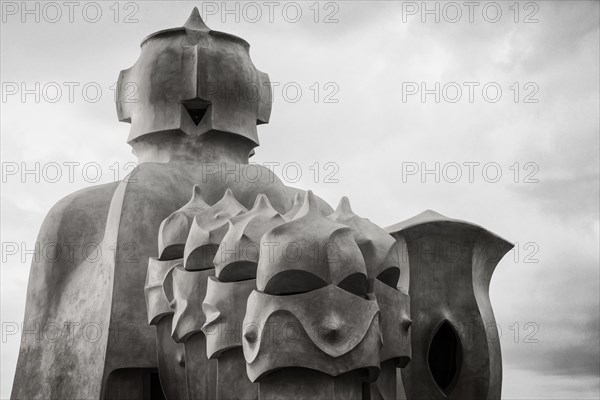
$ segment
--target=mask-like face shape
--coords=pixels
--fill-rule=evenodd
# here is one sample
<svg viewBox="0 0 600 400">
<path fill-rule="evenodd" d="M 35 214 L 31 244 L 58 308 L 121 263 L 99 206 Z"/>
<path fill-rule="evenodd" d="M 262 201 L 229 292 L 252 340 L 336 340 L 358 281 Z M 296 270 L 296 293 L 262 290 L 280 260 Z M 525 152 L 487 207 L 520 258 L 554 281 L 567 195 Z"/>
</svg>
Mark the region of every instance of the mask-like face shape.
<svg viewBox="0 0 600 400">
<path fill-rule="evenodd" d="M 208 277 L 206 296 L 202 304 L 202 308 L 206 321 L 202 328 L 206 338 L 207 355 L 209 359 L 219 358 L 224 351 L 242 347 L 242 326 L 248 297 L 256 286 L 255 279 L 235 282 L 222 282 L 214 277 Z"/>
<path fill-rule="evenodd" d="M 255 290 L 250 294 L 243 324 L 243 338 L 242 342 L 247 368 L 248 377 L 254 382 L 278 369 L 299 367 L 311 369 L 333 376 L 357 370 L 363 370 L 371 379 L 377 376 L 380 366 L 380 351 L 382 344 L 382 338 L 379 321 L 379 308 L 375 300 L 361 298 L 342 289 L 335 285 L 328 285 L 322 288 L 304 293 L 281 296 L 268 295 Z"/>
<path fill-rule="evenodd" d="M 199 136 L 212 130 L 236 134 L 251 140 L 258 146 L 257 124 L 268 123 L 271 109 L 271 91 L 268 75 L 256 69 L 250 59 L 248 43 L 242 39 L 222 32 L 212 31 L 206 26 L 195 8 L 184 27 L 160 31 L 143 40 L 141 54 L 134 66 L 119 73 L 117 108 L 119 120 L 132 123 L 128 142 L 147 134 L 161 132 L 182 132 L 191 136 Z"/>
</svg>

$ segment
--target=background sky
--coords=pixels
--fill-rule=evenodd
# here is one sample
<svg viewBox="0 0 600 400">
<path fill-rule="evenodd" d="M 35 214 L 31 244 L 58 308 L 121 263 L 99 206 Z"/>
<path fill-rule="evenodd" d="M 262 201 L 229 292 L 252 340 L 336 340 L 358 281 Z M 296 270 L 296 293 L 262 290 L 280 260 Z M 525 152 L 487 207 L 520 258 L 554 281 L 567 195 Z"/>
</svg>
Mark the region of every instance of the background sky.
<svg viewBox="0 0 600 400">
<path fill-rule="evenodd" d="M 386 227 L 430 208 L 451 217 L 472 221 L 516 243 L 515 249 L 500 262 L 492 279 L 490 294 L 501 336 L 504 375 L 503 399 L 596 399 L 600 396 L 599 335 L 599 1 L 486 2 L 478 2 L 472 12 L 459 1 L 456 7 L 433 2 L 425 4 L 434 14 L 423 14 L 422 2 L 276 2 L 271 16 L 266 3 L 226 3 L 232 13 L 225 13 L 223 2 L 112 2 L 77 3 L 71 16 L 61 1 L 53 8 L 40 3 L 26 3 L 32 14 L 23 13 L 22 2 L 2 2 L 1 55 L 2 258 L 1 281 L 2 349 L 0 399 L 10 396 L 21 334 L 9 333 L 23 318 L 31 254 L 42 219 L 57 200 L 81 188 L 123 178 L 135 160 L 126 141 L 129 125 L 117 121 L 112 88 L 120 70 L 131 67 L 139 55 L 139 43 L 150 32 L 183 25 L 194 5 L 199 7 L 209 27 L 235 34 L 250 42 L 252 61 L 276 83 L 271 123 L 259 127 L 261 143 L 253 160 L 258 163 L 279 162 L 273 170 L 289 184 L 314 191 L 335 206 L 342 195 L 348 195 L 356 213 Z M 421 83 L 432 92 L 421 99 Z M 437 167 L 441 176 L 422 173 Z M 439 86 L 439 102 L 435 101 L 436 82 Z M 463 93 L 455 102 L 457 85 Z"/>
</svg>

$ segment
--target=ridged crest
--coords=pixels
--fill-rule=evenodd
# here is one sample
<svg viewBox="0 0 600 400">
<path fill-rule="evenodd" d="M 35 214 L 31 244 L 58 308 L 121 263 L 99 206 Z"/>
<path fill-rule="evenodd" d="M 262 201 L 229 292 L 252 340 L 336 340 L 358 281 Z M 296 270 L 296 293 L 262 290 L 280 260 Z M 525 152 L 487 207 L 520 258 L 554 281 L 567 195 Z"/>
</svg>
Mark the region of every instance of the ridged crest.
<svg viewBox="0 0 600 400">
<path fill-rule="evenodd" d="M 203 21 L 197 8 L 194 9 L 184 26 L 161 30 L 146 37 L 141 44 L 141 55 L 133 66 L 122 71 L 119 76 L 116 95 L 118 120 L 131 124 L 128 142 L 135 146 L 138 139 L 147 135 L 167 132 L 174 133 L 183 133 L 193 138 L 198 138 L 216 130 L 221 134 L 238 135 L 259 145 L 257 125 L 269 123 L 272 106 L 272 96 L 269 75 L 255 68 L 250 56 L 248 42 L 238 36 L 210 29 Z M 130 99 L 130 87 L 137 87 L 135 102 Z"/>
<path fill-rule="evenodd" d="M 286 294 L 307 292 L 331 284 L 335 284 L 355 294 L 365 296 L 367 289 L 366 269 L 360 250 L 354 240 L 352 231 L 348 226 L 337 223 L 322 215 L 314 194 L 309 190 L 305 195 L 304 202 L 293 220 L 277 227 L 265 233 L 261 240 L 261 254 L 269 256 L 260 257 L 257 273 L 257 289 L 270 294 Z"/>
<path fill-rule="evenodd" d="M 369 278 L 378 278 L 390 286 L 395 288 L 398 282 L 400 271 L 399 262 L 397 258 L 398 254 L 395 247 L 396 240 L 384 230 L 369 220 L 365 218 L 360 217 L 353 212 L 348 198 L 344 196 L 341 199 L 334 213 L 329 216 L 332 221 L 349 226 L 352 230 L 354 238 L 360 249 L 365 261 L 367 272 Z"/>
<path fill-rule="evenodd" d="M 200 270 L 214 268 L 213 260 L 219 246 L 229 227 L 229 219 L 248 210 L 236 200 L 231 190 L 227 189 L 222 199 L 212 206 L 196 215 L 194 219 L 186 241 L 183 257 L 184 261 L 184 267 L 189 270 Z"/>
<path fill-rule="evenodd" d="M 214 270 L 192 271 L 188 271 L 180 266 L 176 266 L 167 273 L 163 282 L 163 290 L 171 308 L 174 312 L 172 324 L 172 338 L 178 343 L 187 340 L 191 335 L 200 331 L 205 322 L 205 315 L 202 310 L 202 304 L 206 294 L 207 282 L 209 277 L 214 275 Z"/>
<path fill-rule="evenodd" d="M 288 221 L 292 220 L 298 212 L 302 206 L 304 198 L 303 197 L 300 193 L 296 193 L 294 197 L 293 204 L 290 210 L 284 214 L 284 218 Z"/>
<path fill-rule="evenodd" d="M 205 318 L 205 322 L 202 329 L 206 337 L 207 354 L 208 358 L 217 358 L 223 351 L 242 346 L 242 335 L 240 329 L 242 325 L 246 309 L 246 305 L 248 297 L 255 288 L 255 280 L 249 280 L 238 282 L 221 282 L 215 277 L 209 277 L 207 283 L 206 297 L 203 302 L 202 307 Z"/>
<path fill-rule="evenodd" d="M 180 260 L 162 261 L 155 258 L 149 258 L 146 278 L 144 290 L 146 301 L 148 320 L 149 325 L 156 325 L 159 320 L 173 312 L 169 305 L 169 302 L 165 296 L 163 288 L 163 280 L 170 270 L 180 263 Z"/>
<path fill-rule="evenodd" d="M 229 221 L 229 228 L 220 245 L 213 261 L 216 271 L 216 276 L 222 281 L 229 282 L 256 278 L 256 270 L 260 254 L 260 241 L 264 233 L 286 222 L 282 216 L 272 207 L 266 195 L 259 194 L 252 209 L 245 213 L 232 217 Z"/>
<path fill-rule="evenodd" d="M 376 301 L 362 298 L 349 293 L 333 284 L 310 292 L 284 296 L 274 296 L 255 291 L 249 296 L 247 310 L 243 323 L 243 346 L 249 379 L 254 381 L 267 374 L 281 368 L 302 366 L 334 376 L 353 370 L 360 369 L 368 371 L 369 375 L 376 376 L 379 369 L 380 360 L 379 356 L 382 340 L 379 325 L 379 308 Z M 273 340 L 269 327 L 285 327 L 286 331 L 294 332 L 293 340 Z"/>
<path fill-rule="evenodd" d="M 380 311 L 380 324 L 383 340 L 383 345 L 380 352 L 380 358 L 382 362 L 393 359 L 398 367 L 403 368 L 407 365 L 411 358 L 410 334 L 409 329 L 412 323 L 410 316 L 410 296 L 386 284 L 378 279 L 370 279 L 370 291 L 374 296 L 377 301 Z"/>
<path fill-rule="evenodd" d="M 158 242 L 159 256 L 159 260 L 172 260 L 182 258 L 185 246 L 192 222 L 195 216 L 210 207 L 202 198 L 200 187 L 194 184 L 191 200 L 182 207 L 168 216 L 161 224 L 159 228 Z"/>
</svg>

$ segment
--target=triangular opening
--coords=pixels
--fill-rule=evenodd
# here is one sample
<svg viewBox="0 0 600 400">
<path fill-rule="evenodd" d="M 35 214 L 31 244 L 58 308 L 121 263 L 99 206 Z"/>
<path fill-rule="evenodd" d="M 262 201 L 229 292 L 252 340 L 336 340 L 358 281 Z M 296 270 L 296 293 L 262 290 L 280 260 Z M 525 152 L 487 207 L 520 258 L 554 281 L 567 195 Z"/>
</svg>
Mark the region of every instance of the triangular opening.
<svg viewBox="0 0 600 400">
<path fill-rule="evenodd" d="M 199 125 L 207 111 L 211 103 L 208 101 L 198 98 L 191 100 L 182 102 L 183 106 L 185 107 L 193 122 L 197 126 Z"/>
<path fill-rule="evenodd" d="M 199 125 L 200 122 L 204 116 L 207 110 L 206 108 L 204 109 L 187 109 L 188 112 L 193 121 L 196 126 Z"/>
</svg>

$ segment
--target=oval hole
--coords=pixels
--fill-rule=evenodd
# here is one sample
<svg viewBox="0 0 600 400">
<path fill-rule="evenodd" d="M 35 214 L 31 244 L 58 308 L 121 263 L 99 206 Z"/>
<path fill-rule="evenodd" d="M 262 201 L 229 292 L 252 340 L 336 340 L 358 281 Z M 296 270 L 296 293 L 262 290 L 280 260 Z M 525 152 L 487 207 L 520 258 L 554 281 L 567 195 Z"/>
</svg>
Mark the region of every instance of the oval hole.
<svg viewBox="0 0 600 400">
<path fill-rule="evenodd" d="M 436 383 L 443 392 L 447 395 L 451 390 L 456 377 L 458 376 L 461 360 L 461 348 L 459 338 L 456 332 L 449 322 L 445 321 L 438 329 L 434 335 L 431 341 L 428 354 L 428 365 L 432 375 Z"/>
</svg>

